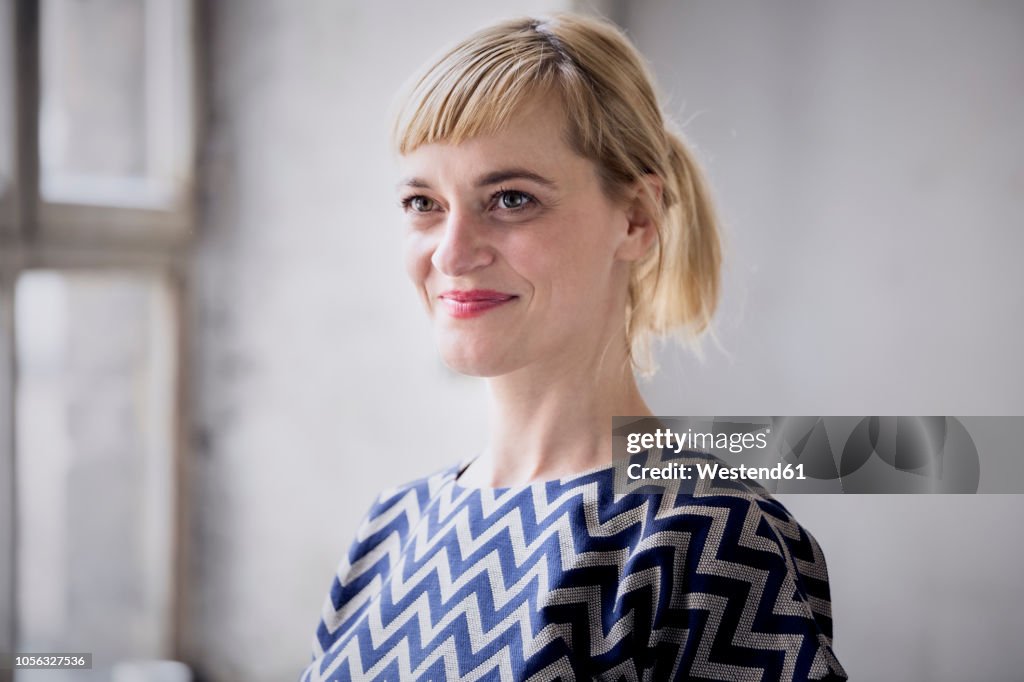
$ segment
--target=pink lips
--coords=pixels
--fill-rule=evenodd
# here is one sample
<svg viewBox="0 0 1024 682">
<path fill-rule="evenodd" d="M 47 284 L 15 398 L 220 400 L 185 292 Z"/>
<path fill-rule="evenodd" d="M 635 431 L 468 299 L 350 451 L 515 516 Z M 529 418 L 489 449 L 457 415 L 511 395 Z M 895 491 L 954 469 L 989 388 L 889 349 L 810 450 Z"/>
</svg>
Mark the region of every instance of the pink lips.
<svg viewBox="0 0 1024 682">
<path fill-rule="evenodd" d="M 475 317 L 511 301 L 517 298 L 517 296 L 493 290 L 475 289 L 473 290 L 451 290 L 441 293 L 439 298 L 445 305 L 450 315 L 455 318 L 462 319 Z"/>
</svg>

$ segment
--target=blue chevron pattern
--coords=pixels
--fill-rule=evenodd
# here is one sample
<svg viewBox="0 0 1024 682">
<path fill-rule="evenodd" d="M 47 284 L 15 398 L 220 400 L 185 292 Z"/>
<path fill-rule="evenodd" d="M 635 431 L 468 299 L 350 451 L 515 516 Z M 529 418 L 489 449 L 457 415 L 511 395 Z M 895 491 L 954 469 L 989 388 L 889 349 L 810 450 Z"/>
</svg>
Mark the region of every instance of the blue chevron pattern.
<svg viewBox="0 0 1024 682">
<path fill-rule="evenodd" d="M 614 469 L 607 468 L 569 478 L 506 489 L 466 489 L 457 483 L 462 464 L 379 495 L 332 583 L 313 642 L 313 659 L 301 676 L 301 682 L 345 680 L 841 680 L 847 677 L 832 650 L 831 604 L 825 559 L 816 541 L 767 492 L 731 482 L 726 487 L 700 481 L 695 490 L 657 494 L 614 494 Z"/>
</svg>

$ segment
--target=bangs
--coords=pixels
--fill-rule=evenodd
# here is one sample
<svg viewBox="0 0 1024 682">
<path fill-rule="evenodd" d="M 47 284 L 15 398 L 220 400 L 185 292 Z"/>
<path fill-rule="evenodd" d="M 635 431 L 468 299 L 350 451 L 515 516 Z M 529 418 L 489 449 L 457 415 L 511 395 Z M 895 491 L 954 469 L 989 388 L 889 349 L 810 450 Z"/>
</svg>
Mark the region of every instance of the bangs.
<svg viewBox="0 0 1024 682">
<path fill-rule="evenodd" d="M 477 136 L 495 133 L 505 127 L 514 114 L 539 97 L 557 95 L 570 111 L 570 101 L 580 99 L 582 94 L 576 71 L 550 43 L 532 29 L 531 23 L 524 23 L 519 31 L 510 31 L 507 25 L 478 34 L 447 53 L 418 80 L 405 99 L 396 118 L 393 133 L 393 145 L 400 154 L 406 154 L 425 144 L 442 142 L 456 144 Z M 572 127 L 578 130 L 580 121 Z"/>
</svg>

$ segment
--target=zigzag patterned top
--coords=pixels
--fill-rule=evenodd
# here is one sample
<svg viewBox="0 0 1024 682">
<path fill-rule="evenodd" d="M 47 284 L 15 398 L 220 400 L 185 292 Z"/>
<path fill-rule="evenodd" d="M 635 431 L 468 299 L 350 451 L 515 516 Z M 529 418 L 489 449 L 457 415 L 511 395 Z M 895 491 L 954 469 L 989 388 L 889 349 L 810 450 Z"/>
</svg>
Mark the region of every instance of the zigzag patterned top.
<svg viewBox="0 0 1024 682">
<path fill-rule="evenodd" d="M 768 493 L 742 484 L 699 483 L 690 493 L 615 495 L 615 469 L 608 467 L 564 479 L 501 489 L 470 489 L 456 481 L 467 462 L 379 495 L 333 581 L 313 643 L 313 660 L 300 677 L 302 682 L 345 680 L 844 680 L 847 675 L 833 653 L 830 592 L 824 556 L 815 539 Z"/>
</svg>

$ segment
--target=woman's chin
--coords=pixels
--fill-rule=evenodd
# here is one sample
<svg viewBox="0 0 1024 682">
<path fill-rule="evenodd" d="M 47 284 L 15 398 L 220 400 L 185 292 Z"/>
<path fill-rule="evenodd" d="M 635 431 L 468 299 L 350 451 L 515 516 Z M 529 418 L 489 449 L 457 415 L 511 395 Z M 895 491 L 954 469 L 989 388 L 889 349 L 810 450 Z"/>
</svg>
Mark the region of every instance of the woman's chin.
<svg viewBox="0 0 1024 682">
<path fill-rule="evenodd" d="M 441 358 L 445 365 L 453 371 L 468 376 L 485 377 L 492 377 L 507 373 L 513 369 L 506 354 L 497 351 L 497 349 L 486 346 L 472 346 L 468 344 L 462 344 L 442 343 L 439 348 Z"/>
</svg>

